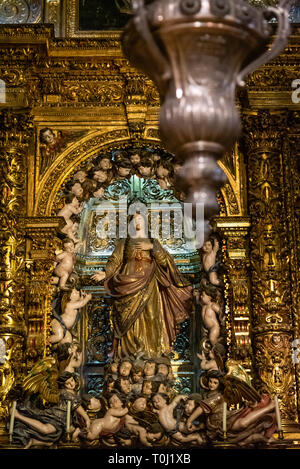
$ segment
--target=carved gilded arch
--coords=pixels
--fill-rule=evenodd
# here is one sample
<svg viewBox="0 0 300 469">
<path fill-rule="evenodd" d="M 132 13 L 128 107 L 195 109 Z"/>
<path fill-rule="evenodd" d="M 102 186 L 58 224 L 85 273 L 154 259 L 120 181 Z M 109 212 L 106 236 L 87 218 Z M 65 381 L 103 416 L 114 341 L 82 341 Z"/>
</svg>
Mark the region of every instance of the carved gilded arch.
<svg viewBox="0 0 300 469">
<path fill-rule="evenodd" d="M 106 131 L 94 131 L 89 133 L 63 151 L 47 170 L 40 180 L 37 190 L 37 195 L 34 207 L 34 216 L 48 216 L 55 215 L 53 212 L 56 197 L 61 187 L 70 174 L 80 167 L 80 165 L 94 154 L 100 151 L 110 150 L 114 148 L 121 148 L 132 144 L 132 139 L 128 128 L 115 128 L 117 129 Z M 225 160 L 222 160 L 218 163 L 227 176 L 228 182 L 221 190 L 222 197 L 225 205 L 225 212 L 222 216 L 245 216 L 244 209 L 245 204 L 242 198 L 242 173 L 240 165 L 240 156 L 236 146 L 232 156 L 234 163 L 234 169 L 229 167 Z M 139 142 L 157 147 L 160 143 L 159 137 L 157 129 L 151 128 L 146 130 L 146 136 L 140 139 Z"/>
<path fill-rule="evenodd" d="M 46 172 L 43 176 L 38 187 L 37 195 L 35 203 L 34 215 L 47 216 L 51 216 L 53 204 L 57 193 L 69 174 L 79 165 L 98 151 L 102 149 L 106 149 L 113 144 L 118 144 L 127 142 L 131 139 L 127 128 L 118 128 L 110 131 L 98 131 L 90 133 L 63 151 Z"/>
</svg>

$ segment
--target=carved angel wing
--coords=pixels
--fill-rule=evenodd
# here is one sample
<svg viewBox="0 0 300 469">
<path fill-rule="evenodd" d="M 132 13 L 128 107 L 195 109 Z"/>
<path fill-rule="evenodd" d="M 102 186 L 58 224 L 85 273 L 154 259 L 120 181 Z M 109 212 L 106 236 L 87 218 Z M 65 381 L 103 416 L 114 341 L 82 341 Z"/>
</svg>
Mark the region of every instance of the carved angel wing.
<svg viewBox="0 0 300 469">
<path fill-rule="evenodd" d="M 215 359 L 215 361 L 219 370 L 222 372 L 224 372 L 224 357 L 219 351 L 217 348 L 214 348 L 213 351 Z"/>
<path fill-rule="evenodd" d="M 56 360 L 52 357 L 47 357 L 42 359 L 38 362 L 34 366 L 30 371 L 28 375 L 23 382 L 23 389 L 30 392 L 32 394 L 39 393 L 42 399 L 50 403 L 57 403 L 59 400 L 59 391 L 57 383 L 58 375 L 59 373 Z"/>
<path fill-rule="evenodd" d="M 239 404 L 244 401 L 259 402 L 261 401 L 261 397 L 259 393 L 251 386 L 244 381 L 234 376 L 230 375 L 225 375 L 223 382 L 225 387 L 224 392 L 224 397 L 225 401 L 229 404 Z"/>
</svg>

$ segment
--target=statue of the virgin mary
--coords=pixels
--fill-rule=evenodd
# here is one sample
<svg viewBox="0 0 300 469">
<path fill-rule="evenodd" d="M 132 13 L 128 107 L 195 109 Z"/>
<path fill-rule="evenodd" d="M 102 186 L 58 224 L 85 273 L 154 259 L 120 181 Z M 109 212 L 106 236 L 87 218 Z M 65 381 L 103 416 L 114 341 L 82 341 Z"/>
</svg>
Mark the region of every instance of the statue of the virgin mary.
<svg viewBox="0 0 300 469">
<path fill-rule="evenodd" d="M 92 278 L 99 281 L 105 279 L 104 285 L 107 292 L 114 298 L 111 317 L 114 330 L 114 355 L 120 357 L 142 353 L 150 357 L 154 357 L 171 351 L 179 326 L 189 315 L 192 309 L 192 286 L 183 276 L 178 269 L 172 257 L 161 245 L 158 240 L 152 240 L 148 238 L 145 227 L 145 220 L 142 214 L 137 214 L 131 219 L 136 233 L 126 239 L 122 239 L 117 242 L 114 251 L 108 260 L 105 271 L 96 273 Z"/>
</svg>

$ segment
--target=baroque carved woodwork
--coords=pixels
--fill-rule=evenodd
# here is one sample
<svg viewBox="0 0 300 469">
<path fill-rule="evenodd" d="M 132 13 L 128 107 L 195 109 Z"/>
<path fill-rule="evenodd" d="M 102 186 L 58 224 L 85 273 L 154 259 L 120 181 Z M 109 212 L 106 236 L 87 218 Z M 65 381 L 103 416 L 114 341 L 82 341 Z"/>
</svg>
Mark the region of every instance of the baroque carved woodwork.
<svg viewBox="0 0 300 469">
<path fill-rule="evenodd" d="M 25 198 L 26 189 L 25 184 L 26 179 L 25 174 L 26 161 L 29 147 L 32 124 L 28 113 L 17 111 L 3 110 L 0 115 L 2 127 L 0 146 L 0 160 L 1 164 L 0 181 L 1 194 L 0 211 L 1 222 L 0 237 L 0 337 L 5 345 L 6 354 L 4 363 L 0 364 L 1 386 L 0 409 L 0 419 L 1 423 L 0 434 L 3 434 L 3 419 L 8 417 L 8 403 L 7 399 L 10 392 L 20 384 L 24 370 L 22 358 L 25 347 L 24 341 L 26 337 L 25 314 L 24 310 L 25 300 L 25 250 L 24 227 L 24 214 L 26 209 Z"/>
<path fill-rule="evenodd" d="M 283 153 L 286 149 L 284 143 L 288 137 L 285 130 L 287 125 L 287 113 L 283 111 L 260 110 L 255 113 L 244 113 L 245 129 L 249 175 L 249 211 L 252 221 L 251 232 L 250 251 L 252 294 L 252 321 L 253 345 L 255 350 L 256 370 L 260 379 L 260 384 L 265 391 L 277 393 L 281 401 L 281 409 L 285 419 L 289 422 L 294 421 L 297 414 L 297 401 L 295 369 L 291 354 L 291 346 L 293 338 L 293 323 L 296 313 L 292 307 L 290 272 L 290 255 L 288 241 L 287 217 L 284 190 L 285 179 L 283 172 Z"/>
<path fill-rule="evenodd" d="M 118 33 L 107 32 L 97 40 L 98 33 L 88 35 L 66 28 L 74 38 L 55 40 L 52 28 L 43 25 L 5 26 L 0 27 L 1 77 L 6 83 L 6 103 L 0 104 L 1 137 L 0 174 L 1 199 L 0 278 L 0 337 L 5 343 L 5 362 L 0 364 L 0 433 L 5 434 L 3 423 L 8 416 L 8 403 L 16 398 L 21 380 L 39 359 L 51 354 L 49 339 L 53 286 L 49 284 L 54 267 L 55 251 L 61 249 L 61 241 L 57 236 L 61 222 L 57 214 L 65 185 L 86 162 L 102 152 L 124 149 L 133 145 L 161 148 L 157 121 L 159 108 L 159 96 L 153 84 L 130 66 L 122 54 Z M 229 179 L 220 194 L 221 216 L 214 219 L 213 228 L 222 236 L 222 255 L 225 268 L 224 287 L 227 358 L 235 360 L 244 367 L 262 391 L 278 395 L 282 414 L 286 422 L 297 422 L 300 397 L 300 367 L 292 362 L 292 342 L 300 337 L 299 308 L 299 175 L 300 128 L 299 107 L 292 104 L 290 82 L 297 77 L 299 66 L 299 32 L 295 31 L 287 48 L 280 58 L 251 75 L 240 103 L 245 129 L 243 141 L 236 145 L 232 153 L 225 155 L 219 164 Z M 77 333 L 82 344 L 87 344 L 86 355 L 91 363 L 86 390 L 99 392 L 103 387 L 103 379 L 98 372 L 108 355 L 111 339 L 107 324 L 108 311 L 100 293 L 85 309 Z M 175 383 L 179 391 L 190 390 L 200 367 L 195 365 L 195 375 L 181 366 L 174 371 L 183 377 Z M 184 331 L 178 343 L 178 355 L 184 350 L 189 332 Z M 48 15 L 54 17 L 59 2 L 50 1 Z M 53 139 L 50 145 L 42 136 L 48 128 Z"/>
</svg>

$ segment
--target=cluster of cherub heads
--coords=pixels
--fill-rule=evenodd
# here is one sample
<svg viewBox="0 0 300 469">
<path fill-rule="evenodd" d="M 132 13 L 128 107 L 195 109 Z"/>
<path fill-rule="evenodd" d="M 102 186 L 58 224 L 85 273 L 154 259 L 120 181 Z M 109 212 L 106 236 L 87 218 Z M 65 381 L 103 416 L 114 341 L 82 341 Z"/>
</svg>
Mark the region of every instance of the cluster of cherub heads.
<svg viewBox="0 0 300 469">
<path fill-rule="evenodd" d="M 148 399 L 156 393 L 164 393 L 168 395 L 172 390 L 172 386 L 174 382 L 174 378 L 170 361 L 163 357 L 156 359 L 151 358 L 143 360 L 133 360 L 130 358 L 124 358 L 119 361 L 113 361 L 107 366 L 104 390 L 104 395 L 107 395 L 114 391 L 116 391 L 128 399 L 134 398 L 138 396 L 142 396 Z"/>
<path fill-rule="evenodd" d="M 102 154 L 93 160 L 92 165 L 90 162 L 83 168 L 77 171 L 68 182 L 64 189 L 66 196 L 74 195 L 80 201 L 85 201 L 92 197 L 96 197 L 103 198 L 106 188 L 114 182 L 129 179 L 132 175 L 136 175 L 141 178 L 148 179 L 156 178 L 163 190 L 171 187 L 175 176 L 179 172 L 182 165 L 175 161 L 173 156 L 164 152 L 160 149 L 155 150 L 147 148 L 133 148 L 129 150 L 123 150 Z"/>
</svg>

